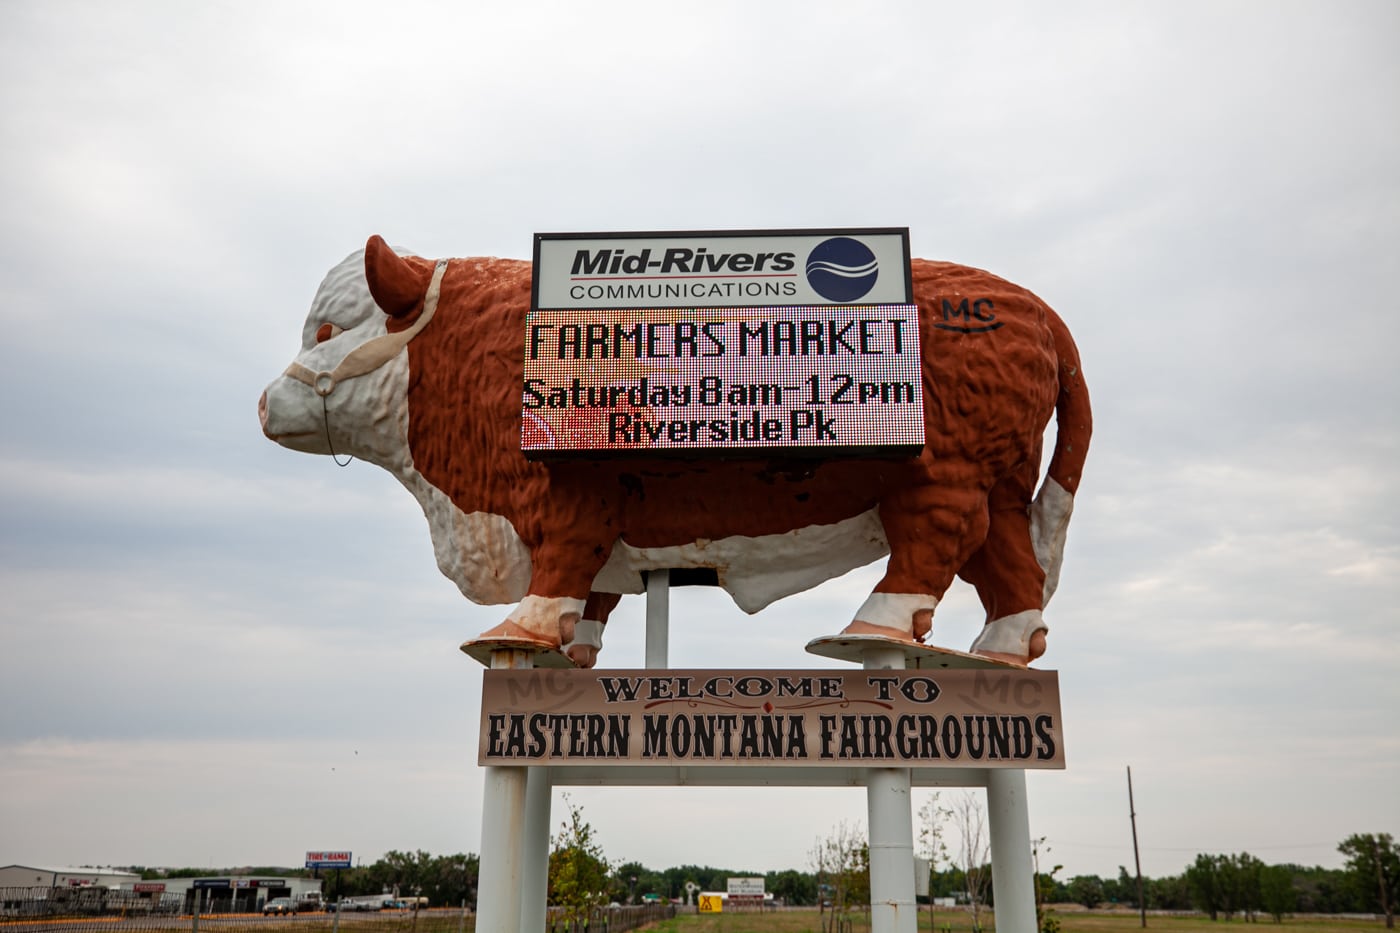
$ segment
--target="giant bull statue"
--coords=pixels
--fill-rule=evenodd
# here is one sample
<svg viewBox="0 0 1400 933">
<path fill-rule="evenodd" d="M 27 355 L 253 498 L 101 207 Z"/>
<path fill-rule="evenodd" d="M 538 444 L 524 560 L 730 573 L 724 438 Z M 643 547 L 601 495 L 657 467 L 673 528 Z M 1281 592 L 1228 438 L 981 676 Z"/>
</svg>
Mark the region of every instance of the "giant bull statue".
<svg viewBox="0 0 1400 933">
<path fill-rule="evenodd" d="M 926 444 L 917 457 L 797 461 L 624 458 L 541 463 L 521 455 L 523 342 L 531 292 L 531 264 L 491 257 L 434 261 L 397 253 L 377 236 L 329 272 L 313 301 L 296 360 L 263 392 L 258 411 L 265 436 L 292 450 L 355 455 L 385 468 L 413 493 L 427 515 L 439 569 L 476 603 L 516 603 L 506 620 L 482 636 L 522 638 L 565 650 L 580 666 L 593 666 L 607 615 L 623 593 L 643 592 L 643 571 L 705 567 L 748 613 L 889 554 L 887 570 L 843 632 L 921 641 L 931 630 L 933 611 L 957 574 L 975 586 L 987 614 L 971 652 L 1023 664 L 1045 652 L 1044 607 L 1057 586 L 1066 530 L 1091 434 L 1091 410 L 1075 344 L 1059 316 L 1031 292 L 978 269 L 915 259 L 911 276 L 919 309 Z M 1038 493 L 1042 438 L 1053 411 L 1058 414 L 1054 453 Z M 994 325 L 947 312 L 973 306 L 994 311 Z"/>
</svg>

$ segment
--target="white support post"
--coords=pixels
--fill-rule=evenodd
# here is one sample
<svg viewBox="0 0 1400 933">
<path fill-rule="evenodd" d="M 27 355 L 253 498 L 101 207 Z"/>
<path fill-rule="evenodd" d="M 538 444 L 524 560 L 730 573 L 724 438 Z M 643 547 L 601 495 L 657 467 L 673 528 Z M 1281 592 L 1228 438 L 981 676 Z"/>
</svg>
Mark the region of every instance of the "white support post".
<svg viewBox="0 0 1400 933">
<path fill-rule="evenodd" d="M 545 767 L 529 767 L 526 785 L 524 828 L 524 858 L 520 930 L 530 933 L 544 933 L 547 919 L 549 840 L 552 794 L 553 789 L 549 769 Z"/>
<path fill-rule="evenodd" d="M 527 767 L 485 767 L 482 819 L 482 838 L 476 930 L 480 933 L 521 933 L 521 908 L 524 890 L 524 837 L 526 802 Z M 491 669 L 519 669 L 533 667 L 532 654 L 527 651 L 507 649 L 492 652 Z"/>
<path fill-rule="evenodd" d="M 667 669 L 669 664 L 669 570 L 653 570 L 648 572 L 647 581 L 645 667 L 650 670 Z"/>
<path fill-rule="evenodd" d="M 995 927 L 998 933 L 1034 933 L 1037 929 L 1028 804 L 1026 790 L 1025 771 L 1017 769 L 987 769 L 987 792 L 995 913 Z"/>
<path fill-rule="evenodd" d="M 916 933 L 917 905 L 914 894 L 911 776 L 908 768 L 871 768 L 866 773 L 868 819 L 872 933 Z M 903 670 L 907 666 L 904 651 L 897 647 L 870 647 L 863 652 L 863 667 L 867 670 Z"/>
</svg>

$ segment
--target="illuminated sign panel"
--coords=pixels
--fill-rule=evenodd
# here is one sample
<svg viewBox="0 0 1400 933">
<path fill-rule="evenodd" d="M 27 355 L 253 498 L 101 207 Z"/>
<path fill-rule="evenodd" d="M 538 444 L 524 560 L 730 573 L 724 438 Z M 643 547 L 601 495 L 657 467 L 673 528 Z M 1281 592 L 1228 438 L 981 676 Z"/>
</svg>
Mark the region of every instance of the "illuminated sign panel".
<svg viewBox="0 0 1400 933">
<path fill-rule="evenodd" d="M 675 308 L 909 303 L 912 299 L 907 228 L 839 228 L 826 230 L 581 234 L 535 234 L 532 308 Z"/>
<path fill-rule="evenodd" d="M 527 457 L 622 454 L 750 456 L 775 453 L 820 456 L 918 453 L 924 442 L 918 311 L 911 301 L 906 230 L 834 230 L 767 233 L 536 235 L 533 304 L 526 323 L 521 446 Z"/>
<path fill-rule="evenodd" d="M 741 453 L 776 449 L 812 454 L 916 452 L 924 444 L 917 309 L 911 305 L 840 307 L 532 311 L 527 322 L 522 448 L 527 453 Z"/>
</svg>

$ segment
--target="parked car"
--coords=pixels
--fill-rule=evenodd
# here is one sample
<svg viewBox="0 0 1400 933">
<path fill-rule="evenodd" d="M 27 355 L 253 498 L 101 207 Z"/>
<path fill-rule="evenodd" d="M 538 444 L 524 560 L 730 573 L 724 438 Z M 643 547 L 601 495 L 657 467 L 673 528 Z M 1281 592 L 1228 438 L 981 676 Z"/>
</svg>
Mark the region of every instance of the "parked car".
<svg viewBox="0 0 1400 933">
<path fill-rule="evenodd" d="M 317 912 L 323 910 L 323 903 L 321 899 L 320 892 L 314 891 L 303 893 L 298 901 L 297 901 L 293 912 Z"/>
<path fill-rule="evenodd" d="M 297 913 L 297 907 L 294 901 L 289 897 L 279 897 L 270 900 L 263 905 L 262 912 L 265 915 L 276 914 L 282 915 Z"/>
</svg>

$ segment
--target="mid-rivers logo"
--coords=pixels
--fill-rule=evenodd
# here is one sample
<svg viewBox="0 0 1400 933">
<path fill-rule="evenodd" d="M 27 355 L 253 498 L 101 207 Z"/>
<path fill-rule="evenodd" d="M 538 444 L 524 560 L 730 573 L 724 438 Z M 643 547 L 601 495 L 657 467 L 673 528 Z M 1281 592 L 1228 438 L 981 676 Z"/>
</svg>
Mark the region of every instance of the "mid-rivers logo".
<svg viewBox="0 0 1400 933">
<path fill-rule="evenodd" d="M 856 301 L 868 294 L 874 286 L 879 274 L 878 262 L 874 252 L 864 243 L 851 237 L 835 237 L 826 240 L 816 246 L 808 256 L 805 270 L 808 283 L 815 292 L 830 301 L 845 303 Z"/>
</svg>

